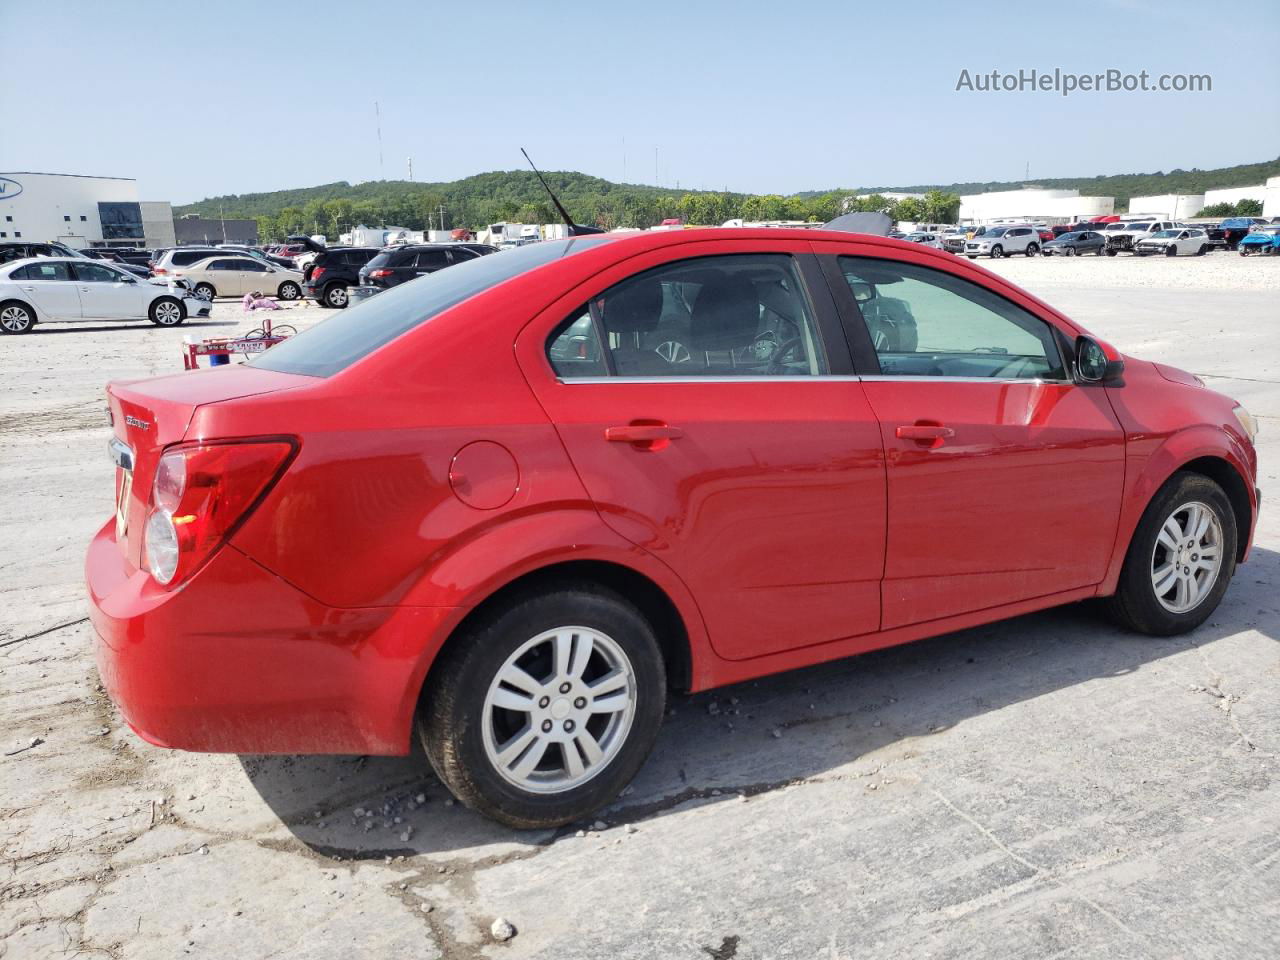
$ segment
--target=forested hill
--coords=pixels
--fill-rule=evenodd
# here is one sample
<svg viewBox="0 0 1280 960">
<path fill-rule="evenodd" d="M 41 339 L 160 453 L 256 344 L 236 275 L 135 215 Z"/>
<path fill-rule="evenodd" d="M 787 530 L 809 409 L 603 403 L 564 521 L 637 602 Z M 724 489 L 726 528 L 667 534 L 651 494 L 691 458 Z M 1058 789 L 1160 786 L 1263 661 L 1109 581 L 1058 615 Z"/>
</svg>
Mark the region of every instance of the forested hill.
<svg viewBox="0 0 1280 960">
<path fill-rule="evenodd" d="M 299 230 L 335 235 L 357 223 L 393 225 L 417 229 L 440 225 L 440 209 L 444 207 L 444 225 L 476 228 L 502 220 L 530 223 L 554 222 L 559 220 L 536 176 L 530 171 L 494 171 L 451 182 L 370 181 L 353 185 L 345 182 L 289 190 L 215 197 L 176 208 L 174 214 L 258 218 L 263 239 Z M 687 222 L 716 224 L 732 218 L 826 220 L 840 213 L 840 201 L 849 195 L 903 192 L 955 195 L 1021 188 L 1024 182 L 1001 181 L 844 188 L 789 196 L 689 191 L 634 184 L 621 184 L 575 172 L 554 171 L 544 174 L 576 221 L 605 227 L 653 225 L 666 217 L 682 216 Z M 1271 161 L 1209 170 L 1190 170 L 1074 178 L 1034 179 L 1036 186 L 1081 190 L 1082 194 L 1112 196 L 1123 202 L 1132 196 L 1202 192 L 1209 189 L 1257 184 L 1280 173 L 1279 158 Z"/>
</svg>

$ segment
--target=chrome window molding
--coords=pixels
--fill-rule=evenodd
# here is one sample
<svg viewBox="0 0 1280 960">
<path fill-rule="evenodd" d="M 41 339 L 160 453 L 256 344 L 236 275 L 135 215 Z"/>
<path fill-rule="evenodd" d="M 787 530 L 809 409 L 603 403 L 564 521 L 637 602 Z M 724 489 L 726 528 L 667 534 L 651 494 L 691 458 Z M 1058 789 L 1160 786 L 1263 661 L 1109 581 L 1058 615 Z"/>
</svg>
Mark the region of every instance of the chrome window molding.
<svg viewBox="0 0 1280 960">
<path fill-rule="evenodd" d="M 565 385 L 594 384 L 652 384 L 675 383 L 685 384 L 710 383 L 770 383 L 843 382 L 858 381 L 893 382 L 1001 384 L 1056 385 L 1076 385 L 1075 381 L 1067 379 L 963 377 L 934 376 L 850 375 L 807 375 L 803 376 L 676 377 L 610 377 L 556 378 L 558 383 Z"/>
</svg>

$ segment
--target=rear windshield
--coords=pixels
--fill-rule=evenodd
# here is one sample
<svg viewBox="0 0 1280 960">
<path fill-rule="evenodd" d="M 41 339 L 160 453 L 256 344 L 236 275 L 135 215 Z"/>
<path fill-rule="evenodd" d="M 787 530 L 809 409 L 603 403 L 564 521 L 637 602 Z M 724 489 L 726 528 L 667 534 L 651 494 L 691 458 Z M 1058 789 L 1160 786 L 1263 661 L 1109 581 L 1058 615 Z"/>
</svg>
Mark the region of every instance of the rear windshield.
<svg viewBox="0 0 1280 960">
<path fill-rule="evenodd" d="M 320 377 L 337 373 L 408 331 L 469 298 L 518 275 L 610 240 L 609 235 L 592 235 L 530 245 L 491 256 L 479 257 L 396 286 L 347 309 L 250 360 L 253 366 L 280 372 Z"/>
<path fill-rule="evenodd" d="M 380 252 L 367 263 L 370 268 L 379 268 L 384 267 L 390 262 L 391 254 L 387 252 Z"/>
</svg>

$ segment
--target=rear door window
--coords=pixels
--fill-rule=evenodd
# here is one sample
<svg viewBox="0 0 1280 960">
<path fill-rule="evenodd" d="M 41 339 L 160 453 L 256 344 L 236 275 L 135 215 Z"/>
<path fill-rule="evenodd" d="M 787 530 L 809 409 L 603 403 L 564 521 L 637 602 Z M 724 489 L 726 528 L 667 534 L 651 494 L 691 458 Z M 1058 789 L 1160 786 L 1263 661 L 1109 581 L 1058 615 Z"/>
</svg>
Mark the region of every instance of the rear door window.
<svg viewBox="0 0 1280 960">
<path fill-rule="evenodd" d="M 67 281 L 71 279 L 66 262 L 52 261 L 45 263 L 37 263 L 29 264 L 16 270 L 10 275 L 12 279 L 23 280 Z"/>
<path fill-rule="evenodd" d="M 433 250 L 419 251 L 413 264 L 417 270 L 436 270 L 441 269 L 449 265 L 448 253 L 444 250 Z"/>
</svg>

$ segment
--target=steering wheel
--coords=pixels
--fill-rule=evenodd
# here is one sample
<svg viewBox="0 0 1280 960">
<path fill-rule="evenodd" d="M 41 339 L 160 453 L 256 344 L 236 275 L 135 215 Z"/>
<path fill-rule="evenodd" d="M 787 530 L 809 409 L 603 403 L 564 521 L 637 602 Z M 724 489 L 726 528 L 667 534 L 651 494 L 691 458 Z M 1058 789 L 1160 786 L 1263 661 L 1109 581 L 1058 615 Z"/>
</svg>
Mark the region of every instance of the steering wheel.
<svg viewBox="0 0 1280 960">
<path fill-rule="evenodd" d="M 769 358 L 766 370 L 766 375 L 776 375 L 783 370 L 783 359 L 801 343 L 801 337 L 793 337 L 781 343 Z"/>
</svg>

